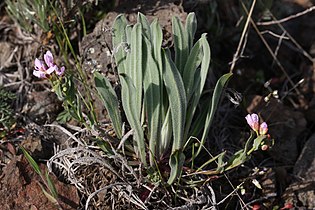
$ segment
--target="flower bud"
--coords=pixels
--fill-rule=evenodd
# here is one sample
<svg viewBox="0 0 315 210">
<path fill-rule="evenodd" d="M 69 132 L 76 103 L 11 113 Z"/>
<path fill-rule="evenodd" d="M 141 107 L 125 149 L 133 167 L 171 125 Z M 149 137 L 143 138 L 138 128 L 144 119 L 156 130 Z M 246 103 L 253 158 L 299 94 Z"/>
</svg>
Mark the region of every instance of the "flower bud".
<svg viewBox="0 0 315 210">
<path fill-rule="evenodd" d="M 264 152 L 265 151 L 269 149 L 269 146 L 267 145 L 262 145 L 261 148 Z"/>
<path fill-rule="evenodd" d="M 260 135 L 266 135 L 268 131 L 268 126 L 266 122 L 262 122 L 264 123 L 261 123 L 259 131 Z"/>
</svg>

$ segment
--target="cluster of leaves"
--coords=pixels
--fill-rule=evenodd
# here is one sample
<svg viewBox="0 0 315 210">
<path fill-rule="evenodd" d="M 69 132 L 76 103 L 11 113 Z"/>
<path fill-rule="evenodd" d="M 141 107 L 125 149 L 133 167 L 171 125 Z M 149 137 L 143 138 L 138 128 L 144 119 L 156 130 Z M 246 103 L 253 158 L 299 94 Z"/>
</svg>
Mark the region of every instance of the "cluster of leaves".
<svg viewBox="0 0 315 210">
<path fill-rule="evenodd" d="M 12 93 L 2 88 L 0 88 L 0 129 L 3 128 L 6 130 L 8 130 L 11 128 L 15 121 L 14 118 L 13 110 L 11 105 L 13 100 L 15 99 L 15 94 Z"/>
<path fill-rule="evenodd" d="M 38 26 L 45 32 L 51 31 L 55 24 L 56 16 L 63 17 L 66 15 L 65 12 L 69 13 L 68 16 L 72 14 L 74 11 L 79 10 L 82 5 L 84 1 L 74 2 L 70 0 L 63 1 L 51 0 L 50 1 L 46 0 L 5 0 L 6 5 L 6 10 L 10 17 L 14 20 L 25 30 L 29 32 L 34 32 L 34 25 Z"/>
<path fill-rule="evenodd" d="M 175 53 L 175 62 L 173 60 L 169 49 L 162 49 L 162 29 L 156 20 L 149 24 L 145 16 L 139 13 L 137 24 L 130 26 L 123 15 L 117 17 L 113 26 L 113 37 L 114 55 L 122 88 L 121 93 L 122 106 L 128 122 L 134 133 L 133 138 L 133 144 L 134 152 L 145 167 L 156 168 L 156 162 L 164 158 L 168 159 L 171 170 L 168 180 L 168 184 L 172 184 L 179 175 L 185 160 L 184 149 L 191 136 L 196 136 L 196 125 L 203 124 L 201 144 L 195 156 L 199 154 L 205 141 L 224 86 L 232 74 L 223 75 L 217 82 L 213 96 L 207 103 L 206 111 L 196 112 L 208 73 L 210 61 L 210 48 L 204 33 L 195 44 L 193 44 L 197 23 L 194 13 L 190 13 L 187 17 L 185 27 L 177 17 L 172 18 L 172 24 Z M 107 79 L 99 73 L 95 73 L 96 87 L 108 111 L 118 137 L 121 138 L 122 132 L 122 122 L 119 110 L 118 98 Z M 147 154 L 149 154 L 149 165 L 147 161 Z"/>
<path fill-rule="evenodd" d="M 172 20 L 175 57 L 174 62 L 169 49 L 162 49 L 162 30 L 156 20 L 149 24 L 145 16 L 139 13 L 137 23 L 132 26 L 128 24 L 124 16 L 120 15 L 116 19 L 113 26 L 113 37 L 114 55 L 122 88 L 121 92 L 122 108 L 129 124 L 134 133 L 132 145 L 135 153 L 143 165 L 150 168 L 151 174 L 156 174 L 159 169 L 157 163 L 163 159 L 168 159 L 171 170 L 168 179 L 168 184 L 172 184 L 179 176 L 183 165 L 187 159 L 184 154 L 191 154 L 190 160 L 193 164 L 195 158 L 199 155 L 208 136 L 209 129 L 211 125 L 224 87 L 233 73 L 225 74 L 218 79 L 212 95 L 203 105 L 199 104 L 200 99 L 208 73 L 210 61 L 210 48 L 205 34 L 193 45 L 195 32 L 197 24 L 194 13 L 190 13 L 187 17 L 185 27 L 176 16 Z M 197 173 L 218 174 L 236 167 L 248 160 L 253 152 L 261 149 L 263 145 L 271 145 L 272 141 L 265 131 L 260 135 L 253 133 L 247 141 L 244 149 L 238 151 L 230 157 L 226 157 L 226 152 L 221 153 L 207 161 L 202 162 L 200 167 L 195 170 L 192 163 L 191 169 Z M 106 77 L 96 71 L 95 76 L 96 88 L 107 109 L 118 137 L 122 138 L 122 122 L 120 114 L 118 98 Z M 217 166 L 214 170 L 204 171 L 201 170 L 215 160 Z M 199 146 L 196 152 L 192 139 L 195 139 L 200 136 Z"/>
<path fill-rule="evenodd" d="M 25 30 L 29 32 L 33 31 L 33 24 L 37 24 L 39 26 L 47 33 L 50 29 L 47 17 L 50 13 L 48 1 L 46 0 L 21 0 L 19 1 L 5 0 L 7 13 Z"/>
</svg>

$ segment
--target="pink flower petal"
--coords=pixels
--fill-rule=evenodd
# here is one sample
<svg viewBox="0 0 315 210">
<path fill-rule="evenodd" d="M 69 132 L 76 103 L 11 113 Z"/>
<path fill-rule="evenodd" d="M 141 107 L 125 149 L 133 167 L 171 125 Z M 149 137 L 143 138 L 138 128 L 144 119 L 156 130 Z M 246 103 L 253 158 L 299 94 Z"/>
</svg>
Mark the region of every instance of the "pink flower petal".
<svg viewBox="0 0 315 210">
<path fill-rule="evenodd" d="M 34 70 L 33 73 L 33 75 L 39 78 L 46 78 L 46 74 L 42 71 L 40 71 Z"/>
<path fill-rule="evenodd" d="M 63 65 L 61 68 L 56 70 L 57 75 L 59 76 L 63 75 L 64 71 L 65 71 L 65 67 Z"/>
<path fill-rule="evenodd" d="M 252 115 L 251 113 L 251 117 L 253 121 L 254 122 L 259 122 L 259 118 L 257 114 L 253 113 Z"/>
<path fill-rule="evenodd" d="M 258 115 L 254 113 L 255 114 L 249 114 L 245 117 L 249 126 L 255 131 L 257 132 L 259 129 L 259 119 Z"/>
<path fill-rule="evenodd" d="M 46 70 L 46 66 L 44 65 L 43 61 L 40 60 L 36 58 L 35 61 L 35 69 L 38 70 Z"/>
<path fill-rule="evenodd" d="M 44 58 L 45 62 L 48 67 L 52 67 L 54 64 L 53 56 L 51 52 L 49 51 L 48 51 L 44 54 Z"/>
<path fill-rule="evenodd" d="M 259 118 L 257 114 L 253 113 L 251 116 L 253 123 L 252 128 L 254 131 L 258 131 L 259 129 Z"/>
<path fill-rule="evenodd" d="M 248 124 L 248 126 L 249 124 L 251 128 L 252 127 L 253 121 L 250 114 L 248 114 L 245 118 Z"/>
<path fill-rule="evenodd" d="M 49 68 L 46 72 L 47 74 L 51 74 L 55 71 L 59 69 L 58 68 L 56 65 L 54 65 L 50 67 Z"/>
</svg>

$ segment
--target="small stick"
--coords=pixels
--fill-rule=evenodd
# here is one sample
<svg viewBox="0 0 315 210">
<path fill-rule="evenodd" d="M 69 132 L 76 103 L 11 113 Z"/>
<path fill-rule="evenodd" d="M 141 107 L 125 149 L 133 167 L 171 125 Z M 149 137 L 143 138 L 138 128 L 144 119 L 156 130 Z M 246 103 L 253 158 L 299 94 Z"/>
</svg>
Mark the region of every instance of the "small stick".
<svg viewBox="0 0 315 210">
<path fill-rule="evenodd" d="M 315 6 L 313 6 L 301 12 L 294 15 L 289 16 L 285 18 L 279 20 L 275 20 L 266 22 L 257 22 L 256 25 L 272 25 L 282 23 L 287 21 L 301 16 L 313 11 L 314 9 L 315 11 Z"/>
</svg>

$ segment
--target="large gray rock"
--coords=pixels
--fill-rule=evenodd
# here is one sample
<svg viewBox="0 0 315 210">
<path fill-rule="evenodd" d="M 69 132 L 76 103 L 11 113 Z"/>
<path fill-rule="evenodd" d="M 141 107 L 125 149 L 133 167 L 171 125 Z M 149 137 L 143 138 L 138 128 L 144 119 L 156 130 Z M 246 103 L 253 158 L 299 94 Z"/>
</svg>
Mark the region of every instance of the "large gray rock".
<svg viewBox="0 0 315 210">
<path fill-rule="evenodd" d="M 306 180 L 315 181 L 315 134 L 313 134 L 307 141 L 295 165 L 294 170 L 294 174 L 300 178 L 304 180 Z"/>
<path fill-rule="evenodd" d="M 309 209 L 315 209 L 315 134 L 313 134 L 308 140 L 305 145 L 294 167 L 294 174 L 298 179 L 299 181 L 292 183 L 286 190 L 283 197 L 286 202 Z"/>
</svg>

